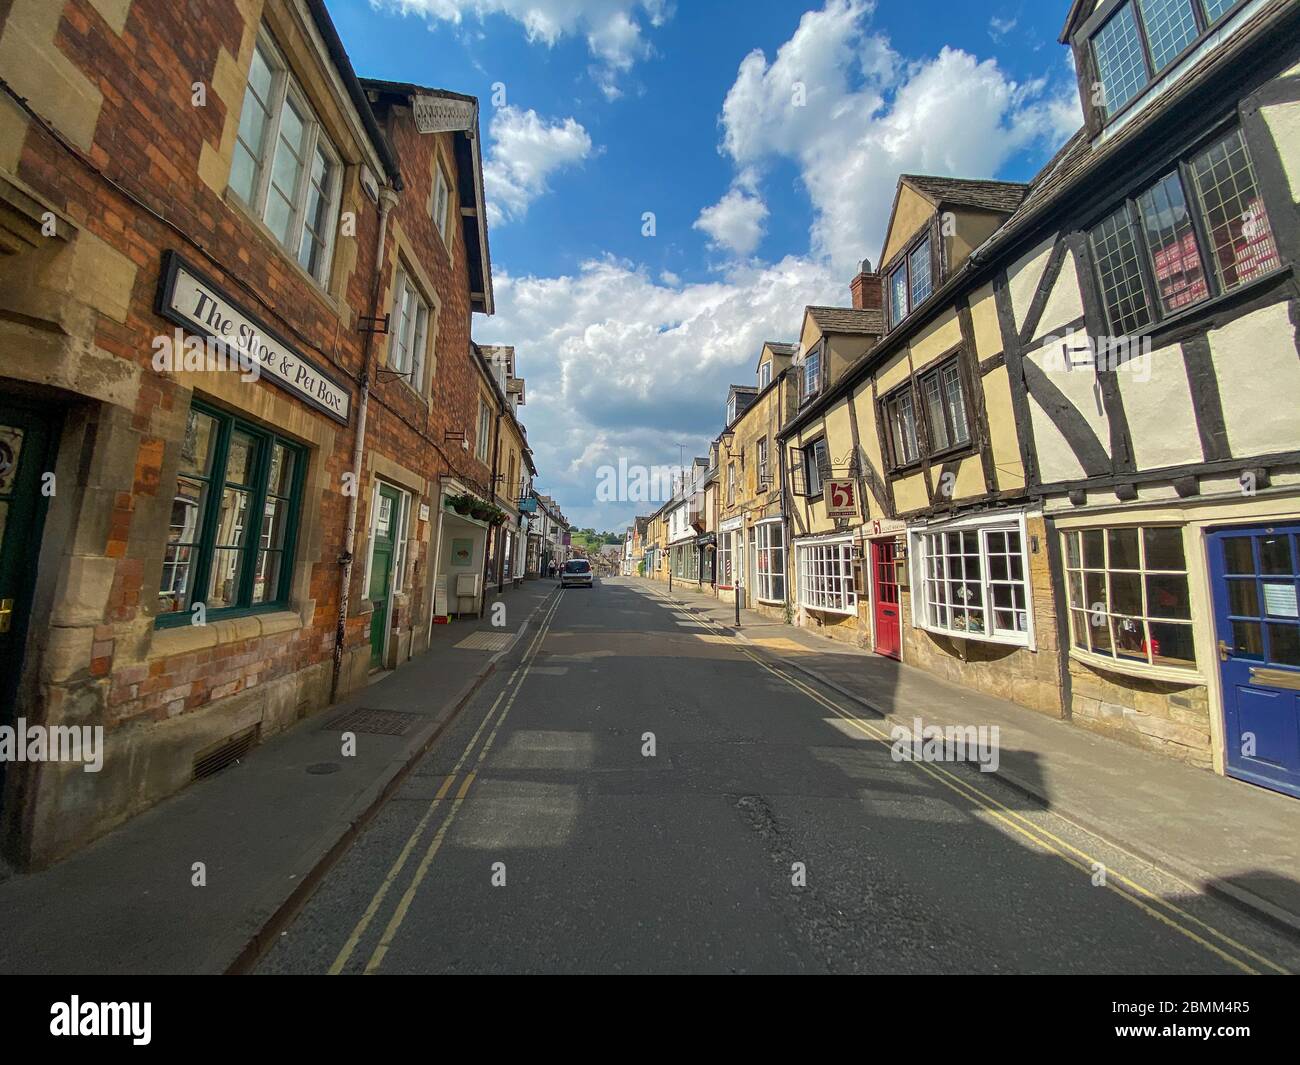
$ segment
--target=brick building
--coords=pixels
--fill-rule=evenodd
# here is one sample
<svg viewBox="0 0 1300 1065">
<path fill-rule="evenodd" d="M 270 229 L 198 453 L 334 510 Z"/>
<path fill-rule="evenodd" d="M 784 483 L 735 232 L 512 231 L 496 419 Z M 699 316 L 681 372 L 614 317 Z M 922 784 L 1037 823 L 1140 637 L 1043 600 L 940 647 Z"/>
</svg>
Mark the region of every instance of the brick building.
<svg viewBox="0 0 1300 1065">
<path fill-rule="evenodd" d="M 196 7 L 155 0 L 15 0 L 0 5 L 0 536 L 0 722 L 103 726 L 103 771 L 86 774 L 78 763 L 12 763 L 0 784 L 0 830 L 5 856 L 27 867 L 48 863 L 364 682 L 370 670 L 397 666 L 426 645 L 434 614 L 443 501 L 451 490 L 492 501 L 492 468 L 473 447 L 491 374 L 470 341 L 472 314 L 493 311 L 476 107 L 473 97 L 357 78 L 320 0 L 215 0 Z"/>
</svg>

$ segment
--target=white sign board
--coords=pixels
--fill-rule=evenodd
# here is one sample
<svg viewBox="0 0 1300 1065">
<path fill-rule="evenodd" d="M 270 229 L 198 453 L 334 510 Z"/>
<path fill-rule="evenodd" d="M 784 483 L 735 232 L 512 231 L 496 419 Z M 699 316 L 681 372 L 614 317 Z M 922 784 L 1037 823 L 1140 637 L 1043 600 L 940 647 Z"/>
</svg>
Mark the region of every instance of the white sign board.
<svg viewBox="0 0 1300 1065">
<path fill-rule="evenodd" d="M 475 126 L 475 102 L 437 96 L 419 95 L 412 98 L 413 117 L 418 131 L 423 134 L 469 130 Z"/>
<path fill-rule="evenodd" d="M 172 252 L 166 257 L 156 310 L 160 315 L 190 331 L 210 337 L 226 346 L 237 357 L 244 357 L 256 364 L 259 375 L 344 424 L 349 422 L 351 391 L 304 356 L 285 340 L 235 303 L 220 287 Z"/>
<path fill-rule="evenodd" d="M 824 482 L 824 493 L 827 516 L 831 518 L 852 517 L 857 516 L 857 486 L 855 481 L 830 479 Z"/>
</svg>

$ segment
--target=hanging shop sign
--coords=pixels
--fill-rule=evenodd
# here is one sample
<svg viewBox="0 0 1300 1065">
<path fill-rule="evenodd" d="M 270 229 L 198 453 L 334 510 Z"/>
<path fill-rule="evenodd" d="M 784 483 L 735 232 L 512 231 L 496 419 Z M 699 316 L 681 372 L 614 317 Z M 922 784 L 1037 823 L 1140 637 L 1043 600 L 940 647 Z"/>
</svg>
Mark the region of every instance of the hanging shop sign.
<svg viewBox="0 0 1300 1065">
<path fill-rule="evenodd" d="M 282 336 L 236 302 L 217 284 L 174 252 L 169 251 L 164 259 L 155 309 L 159 315 L 191 332 L 207 337 L 228 349 L 234 358 L 255 364 L 258 374 L 302 401 L 344 424 L 349 421 L 351 396 L 348 388 L 307 358 Z"/>
<path fill-rule="evenodd" d="M 857 516 L 857 485 L 852 479 L 830 479 L 825 482 L 825 500 L 827 516 L 831 518 L 851 518 Z"/>
</svg>

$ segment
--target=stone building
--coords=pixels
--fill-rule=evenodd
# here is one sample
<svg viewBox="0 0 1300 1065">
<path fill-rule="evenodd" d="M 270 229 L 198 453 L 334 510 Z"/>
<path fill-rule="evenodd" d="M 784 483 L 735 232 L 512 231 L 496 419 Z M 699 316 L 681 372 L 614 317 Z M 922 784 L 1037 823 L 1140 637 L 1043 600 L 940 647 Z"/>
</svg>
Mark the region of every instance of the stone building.
<svg viewBox="0 0 1300 1065">
<path fill-rule="evenodd" d="M 452 93 L 358 80 L 321 0 L 221 0 L 194 6 L 147 0 L 15 0 L 0 7 L 0 601 L 0 720 L 103 727 L 106 758 L 99 774 L 65 763 L 10 764 L 0 787 L 0 827 L 5 855 L 28 867 L 49 862 L 361 684 L 373 669 L 395 667 L 425 646 L 432 621 L 443 486 L 453 482 L 490 499 L 493 470 L 462 444 L 474 434 L 482 376 L 469 340 L 472 314 L 493 311 L 475 100 Z"/>
</svg>

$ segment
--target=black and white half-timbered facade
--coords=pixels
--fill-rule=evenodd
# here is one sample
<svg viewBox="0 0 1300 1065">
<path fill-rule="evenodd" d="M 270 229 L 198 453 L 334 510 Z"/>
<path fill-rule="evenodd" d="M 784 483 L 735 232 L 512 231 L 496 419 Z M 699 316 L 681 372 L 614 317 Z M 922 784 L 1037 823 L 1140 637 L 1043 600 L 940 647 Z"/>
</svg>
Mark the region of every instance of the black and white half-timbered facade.
<svg viewBox="0 0 1300 1065">
<path fill-rule="evenodd" d="M 1300 329 L 1300 3 L 1283 0 L 1075 0 L 1061 38 L 1073 51 L 1086 123 L 1028 187 L 905 176 L 900 184 L 880 269 L 887 330 L 879 344 L 794 418 L 783 434 L 792 468 L 811 437 L 824 432 L 834 452 L 855 455 L 861 495 L 854 581 L 876 650 L 1166 755 L 1300 796 Z"/>
</svg>

